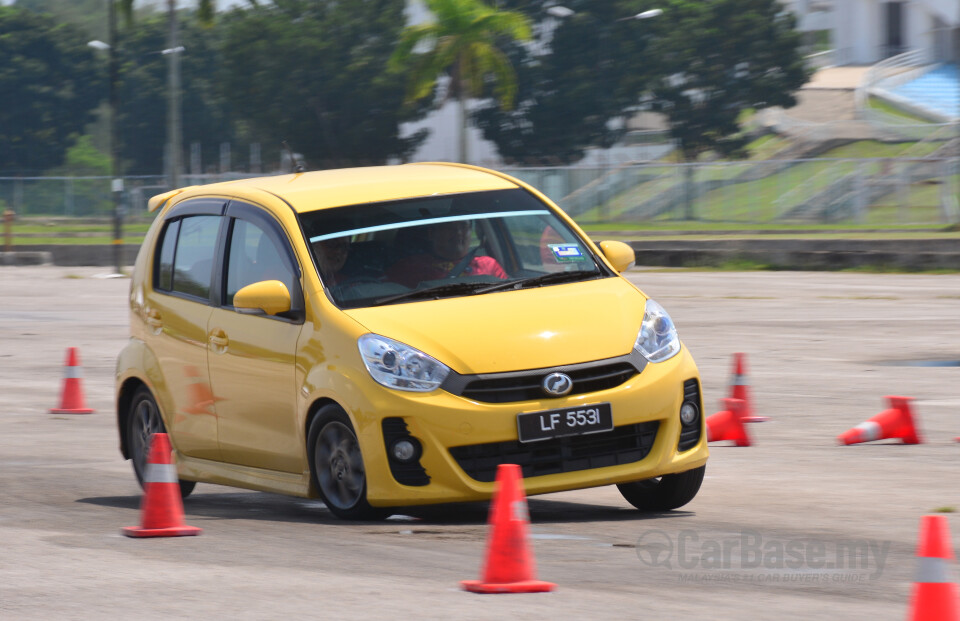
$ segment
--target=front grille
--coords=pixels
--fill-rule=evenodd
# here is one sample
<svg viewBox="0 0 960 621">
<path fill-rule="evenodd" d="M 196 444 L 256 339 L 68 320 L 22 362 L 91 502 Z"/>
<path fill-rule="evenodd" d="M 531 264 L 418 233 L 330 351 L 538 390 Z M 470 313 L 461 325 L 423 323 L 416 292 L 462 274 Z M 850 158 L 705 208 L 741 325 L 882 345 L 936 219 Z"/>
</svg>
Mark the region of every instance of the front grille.
<svg viewBox="0 0 960 621">
<path fill-rule="evenodd" d="M 451 454 L 466 474 L 477 481 L 490 482 L 495 480 L 497 467 L 501 464 L 519 464 L 525 478 L 635 463 L 645 458 L 653 446 L 659 425 L 659 420 L 617 427 L 608 432 L 588 435 L 565 437 L 524 444 L 512 441 L 455 447 L 450 449 Z"/>
<path fill-rule="evenodd" d="M 407 463 L 399 463 L 390 456 L 389 449 L 395 440 L 406 437 L 411 437 L 405 421 L 399 417 L 389 417 L 382 420 L 382 429 L 384 437 L 384 443 L 388 453 L 387 459 L 392 475 L 398 483 L 410 486 L 425 486 L 429 484 L 430 479 L 425 470 L 418 461 Z"/>
<path fill-rule="evenodd" d="M 700 411 L 700 415 L 693 425 L 689 427 L 681 426 L 681 431 L 678 446 L 678 451 L 685 451 L 695 446 L 700 441 L 704 414 L 702 410 L 702 404 L 698 380 L 694 378 L 685 381 L 683 385 L 684 401 L 689 401 L 695 404 Z"/>
<path fill-rule="evenodd" d="M 559 372 L 567 374 L 574 384 L 570 394 L 582 394 L 610 389 L 621 385 L 642 371 L 647 362 L 635 349 L 630 354 L 592 362 L 520 371 L 486 374 L 464 375 L 451 372 L 441 387 L 448 392 L 479 402 L 490 403 L 517 402 L 549 398 L 542 387 L 543 380 L 552 373 Z"/>
</svg>

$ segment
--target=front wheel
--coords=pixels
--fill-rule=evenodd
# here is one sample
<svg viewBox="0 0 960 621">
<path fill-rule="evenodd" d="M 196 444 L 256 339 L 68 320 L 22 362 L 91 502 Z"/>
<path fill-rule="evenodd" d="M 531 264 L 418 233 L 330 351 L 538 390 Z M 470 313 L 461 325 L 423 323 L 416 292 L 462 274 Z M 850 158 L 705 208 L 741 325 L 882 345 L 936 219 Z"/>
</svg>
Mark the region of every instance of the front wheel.
<svg viewBox="0 0 960 621">
<path fill-rule="evenodd" d="M 150 449 L 151 436 L 156 433 L 167 433 L 155 400 L 149 390 L 145 387 L 140 387 L 133 397 L 127 417 L 127 438 L 128 450 L 138 482 L 143 489 L 143 480 Z M 188 497 L 196 487 L 196 482 L 179 479 L 179 485 L 182 499 Z"/>
<path fill-rule="evenodd" d="M 641 511 L 656 512 L 670 511 L 686 504 L 694 498 L 700 489 L 705 473 L 705 465 L 690 471 L 649 479 L 617 485 L 620 492 L 629 503 Z"/>
<path fill-rule="evenodd" d="M 340 519 L 369 520 L 383 519 L 391 514 L 388 510 L 372 507 L 366 500 L 366 476 L 360 448 L 355 431 L 345 411 L 337 405 L 331 404 L 320 409 L 310 426 L 308 441 L 312 477 L 315 486 L 330 511 Z"/>
</svg>

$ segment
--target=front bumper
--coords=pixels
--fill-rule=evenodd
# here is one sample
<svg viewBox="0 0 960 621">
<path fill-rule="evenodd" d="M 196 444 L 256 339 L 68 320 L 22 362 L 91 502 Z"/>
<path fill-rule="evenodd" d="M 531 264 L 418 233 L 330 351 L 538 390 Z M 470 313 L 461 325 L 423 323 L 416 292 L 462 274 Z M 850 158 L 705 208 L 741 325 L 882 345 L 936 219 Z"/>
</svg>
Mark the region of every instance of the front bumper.
<svg viewBox="0 0 960 621">
<path fill-rule="evenodd" d="M 686 450 L 678 451 L 681 429 L 679 410 L 684 398 L 684 382 L 699 378 L 696 366 L 685 347 L 679 354 L 666 362 L 646 365 L 641 372 L 617 387 L 574 396 L 509 403 L 481 403 L 440 390 L 425 394 L 389 390 L 361 377 L 352 378 L 359 384 L 345 393 L 357 397 L 351 401 L 340 400 L 354 420 L 365 463 L 368 501 L 375 506 L 398 506 L 489 499 L 495 490 L 492 473 L 497 463 L 519 463 L 523 469 L 525 493 L 531 495 L 635 481 L 693 469 L 705 464 L 708 456 L 702 402 L 697 404 L 700 409 L 700 440 Z M 517 414 L 602 403 L 611 403 L 615 431 L 525 444 L 517 443 Z M 382 419 L 402 417 L 408 433 L 418 439 L 423 448 L 419 462 L 430 480 L 415 486 L 400 484 L 391 471 L 384 439 Z"/>
</svg>

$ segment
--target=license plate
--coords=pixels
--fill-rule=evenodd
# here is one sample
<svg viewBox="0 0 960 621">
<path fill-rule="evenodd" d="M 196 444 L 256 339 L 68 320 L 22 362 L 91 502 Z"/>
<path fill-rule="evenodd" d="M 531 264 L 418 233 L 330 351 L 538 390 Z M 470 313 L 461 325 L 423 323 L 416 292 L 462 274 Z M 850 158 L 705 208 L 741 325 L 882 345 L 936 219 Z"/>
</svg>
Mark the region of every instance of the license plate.
<svg viewBox="0 0 960 621">
<path fill-rule="evenodd" d="M 519 442 L 532 442 L 561 437 L 588 434 L 613 430 L 612 411 L 609 402 L 554 410 L 518 414 L 517 418 Z"/>
</svg>

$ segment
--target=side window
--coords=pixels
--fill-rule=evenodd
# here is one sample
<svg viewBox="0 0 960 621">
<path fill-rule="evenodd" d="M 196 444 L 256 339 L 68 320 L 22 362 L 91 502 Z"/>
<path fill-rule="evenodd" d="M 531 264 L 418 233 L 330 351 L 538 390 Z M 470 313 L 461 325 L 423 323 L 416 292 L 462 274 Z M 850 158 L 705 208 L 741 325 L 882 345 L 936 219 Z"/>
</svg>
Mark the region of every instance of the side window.
<svg viewBox="0 0 960 621">
<path fill-rule="evenodd" d="M 182 218 L 180 226 L 174 261 L 172 291 L 207 299 L 210 293 L 212 271 L 221 217 L 215 216 L 200 215 Z"/>
<path fill-rule="evenodd" d="M 159 254 L 155 288 L 159 290 L 172 291 L 173 275 L 173 266 L 174 256 L 180 223 L 179 219 L 169 223 L 164 232 Z"/>
<path fill-rule="evenodd" d="M 292 295 L 294 291 L 293 283 L 294 275 L 275 243 L 257 224 L 241 219 L 235 219 L 227 259 L 226 297 L 224 301 L 226 305 L 232 305 L 235 294 L 243 287 L 256 282 L 267 280 L 278 280 L 284 284 Z"/>
</svg>

